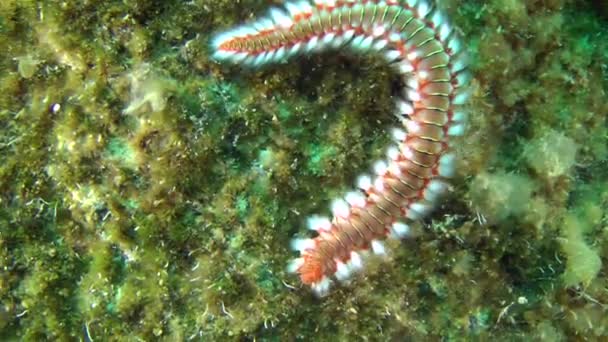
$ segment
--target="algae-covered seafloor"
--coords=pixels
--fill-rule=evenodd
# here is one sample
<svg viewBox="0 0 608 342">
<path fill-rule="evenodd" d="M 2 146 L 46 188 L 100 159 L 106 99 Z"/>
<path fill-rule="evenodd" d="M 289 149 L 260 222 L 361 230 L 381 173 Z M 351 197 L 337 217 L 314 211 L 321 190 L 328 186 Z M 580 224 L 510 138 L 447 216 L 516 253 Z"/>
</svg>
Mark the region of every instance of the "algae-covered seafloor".
<svg viewBox="0 0 608 342">
<path fill-rule="evenodd" d="M 0 340 L 255 340 L 310 339 L 515 340 L 608 339 L 608 101 L 608 6 L 591 1 L 549 0 L 439 1 L 439 5 L 460 29 L 471 56 L 472 90 L 469 131 L 459 142 L 459 174 L 438 210 L 416 227 L 416 238 L 392 246 L 389 262 L 370 261 L 364 273 L 347 286 L 336 287 L 328 297 L 319 300 L 285 271 L 291 236 L 303 232 L 306 216 L 327 212 L 329 202 L 352 186 L 353 180 L 383 154 L 389 140 L 386 127 L 395 126 L 392 115 L 395 75 L 374 56 L 353 57 L 329 52 L 254 72 L 214 63 L 207 44 L 212 33 L 266 12 L 268 0 L 127 1 L 3 1 L 0 7 Z"/>
</svg>

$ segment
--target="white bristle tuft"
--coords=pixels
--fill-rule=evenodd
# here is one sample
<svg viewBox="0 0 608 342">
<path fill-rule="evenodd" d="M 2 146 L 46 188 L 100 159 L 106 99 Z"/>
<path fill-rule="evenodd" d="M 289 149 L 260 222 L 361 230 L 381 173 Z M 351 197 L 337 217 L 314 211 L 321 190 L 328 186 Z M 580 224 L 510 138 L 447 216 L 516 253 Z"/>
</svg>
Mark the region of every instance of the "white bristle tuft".
<svg viewBox="0 0 608 342">
<path fill-rule="evenodd" d="M 467 63 L 461 58 L 456 58 L 452 63 L 450 68 L 453 73 L 457 73 L 463 70 L 467 67 Z"/>
<path fill-rule="evenodd" d="M 449 23 L 445 22 L 439 27 L 439 39 L 443 42 L 445 42 L 448 38 L 450 35 L 452 31 L 452 27 Z"/>
<path fill-rule="evenodd" d="M 406 224 L 399 222 L 395 222 L 391 227 L 391 237 L 398 239 L 400 239 L 410 235 L 411 231 L 409 226 Z"/>
<path fill-rule="evenodd" d="M 460 88 L 466 86 L 471 80 L 471 75 L 469 72 L 465 71 L 460 71 L 462 72 L 457 73 L 455 77 L 456 81 L 457 82 L 456 87 Z"/>
<path fill-rule="evenodd" d="M 360 35 L 356 35 L 351 41 L 350 43 L 353 49 L 359 49 L 360 46 L 364 38 L 364 36 Z"/>
<path fill-rule="evenodd" d="M 384 49 L 388 46 L 388 40 L 384 39 L 380 39 L 373 44 L 372 49 L 376 51 L 380 51 Z"/>
<path fill-rule="evenodd" d="M 406 80 L 406 85 L 410 88 L 415 89 L 413 90 L 418 90 L 419 88 L 419 84 L 418 79 L 414 77 L 411 77 Z"/>
<path fill-rule="evenodd" d="M 385 188 L 384 181 L 382 177 L 377 177 L 374 182 L 374 189 L 377 193 L 381 193 L 384 192 Z"/>
<path fill-rule="evenodd" d="M 335 217 L 348 218 L 350 214 L 350 208 L 347 202 L 341 199 L 337 199 L 333 201 L 331 205 L 331 209 L 332 213 Z"/>
<path fill-rule="evenodd" d="M 351 250 L 349 264 L 351 270 L 357 271 L 362 269 L 363 268 L 363 264 L 361 256 L 358 252 L 352 251 Z"/>
<path fill-rule="evenodd" d="M 416 221 L 417 221 L 423 218 L 423 216 L 419 213 L 413 210 L 409 209 L 407 209 L 406 213 L 406 217 L 411 220 Z"/>
<path fill-rule="evenodd" d="M 426 2 L 427 1 L 422 0 L 418 3 L 417 7 L 417 11 L 420 18 L 421 16 L 422 18 L 428 15 L 431 9 L 430 5 Z"/>
<path fill-rule="evenodd" d="M 364 196 L 359 192 L 350 191 L 345 196 L 346 203 L 347 202 L 353 207 L 361 208 L 365 207 L 366 203 L 366 197 Z"/>
<path fill-rule="evenodd" d="M 242 38 L 251 35 L 255 35 L 259 32 L 252 27 L 250 26 L 242 26 L 237 28 L 230 32 L 232 34 L 233 38 Z"/>
<path fill-rule="evenodd" d="M 291 240 L 291 244 L 290 245 L 292 250 L 302 252 L 307 250 L 314 249 L 316 245 L 315 241 L 312 239 L 306 239 L 296 238 Z"/>
<path fill-rule="evenodd" d="M 456 55 L 460 53 L 462 50 L 462 45 L 460 42 L 460 40 L 454 37 L 448 41 L 447 46 L 451 51 L 452 55 Z"/>
<path fill-rule="evenodd" d="M 424 215 L 428 214 L 430 212 L 431 208 L 431 206 L 430 205 L 418 202 L 417 202 L 410 204 L 410 208 L 419 212 Z"/>
<path fill-rule="evenodd" d="M 424 197 L 427 201 L 431 202 L 435 202 L 438 198 L 446 192 L 447 188 L 447 184 L 442 181 L 436 179 L 431 181 L 430 181 L 428 185 L 426 190 L 424 192 Z"/>
<path fill-rule="evenodd" d="M 418 52 L 416 51 L 410 51 L 406 56 L 407 60 L 414 62 L 418 57 Z"/>
<path fill-rule="evenodd" d="M 445 193 L 448 188 L 447 184 L 445 182 L 438 180 L 434 180 L 430 181 L 428 185 L 428 190 L 429 190 L 436 193 L 441 194 Z"/>
<path fill-rule="evenodd" d="M 274 49 L 267 52 L 263 61 L 263 64 L 266 64 L 274 60 L 275 58 L 276 53 L 276 49 Z"/>
<path fill-rule="evenodd" d="M 273 27 L 274 25 L 270 19 L 266 18 L 262 18 L 252 23 L 251 25 L 258 33 L 269 29 Z"/>
<path fill-rule="evenodd" d="M 378 25 L 373 28 L 372 33 L 373 36 L 378 37 L 383 36 L 386 32 L 386 27 L 382 25 Z"/>
<path fill-rule="evenodd" d="M 415 70 L 411 63 L 408 61 L 404 60 L 393 65 L 398 69 L 396 70 L 402 74 L 408 74 L 414 71 Z"/>
<path fill-rule="evenodd" d="M 435 27 L 440 27 L 445 21 L 445 20 L 441 12 L 437 11 L 435 11 L 432 16 L 431 19 L 431 21 Z"/>
<path fill-rule="evenodd" d="M 414 113 L 414 109 L 411 102 L 407 101 L 399 100 L 397 102 L 397 108 L 398 114 L 404 115 L 410 115 Z"/>
<path fill-rule="evenodd" d="M 396 60 L 400 58 L 401 54 L 399 51 L 395 50 L 387 50 L 384 55 L 386 59 L 389 63 L 393 62 Z"/>
<path fill-rule="evenodd" d="M 412 220 L 419 220 L 426 216 L 431 210 L 431 208 L 428 204 L 424 204 L 419 202 L 415 203 L 411 203 L 407 209 L 406 217 Z"/>
<path fill-rule="evenodd" d="M 440 176 L 445 177 L 453 177 L 453 176 L 455 172 L 455 166 L 456 160 L 455 155 L 450 153 L 451 154 L 446 154 L 441 157 L 439 161 L 439 165 L 438 170 Z"/>
<path fill-rule="evenodd" d="M 399 128 L 393 128 L 391 131 L 394 140 L 395 140 L 400 143 L 406 140 L 407 134 L 405 131 Z"/>
<path fill-rule="evenodd" d="M 342 35 L 345 43 L 348 42 L 352 41 L 351 40 L 355 35 L 355 30 L 352 29 L 345 31 Z"/>
<path fill-rule="evenodd" d="M 408 133 L 416 133 L 420 131 L 420 124 L 417 122 L 413 120 L 404 120 L 404 123 L 406 127 Z"/>
<path fill-rule="evenodd" d="M 313 9 L 309 2 L 304 0 L 300 1 L 299 0 L 296 4 L 300 10 L 300 13 L 311 13 Z"/>
<path fill-rule="evenodd" d="M 424 70 L 420 70 L 418 73 L 418 79 L 423 80 L 427 80 L 429 76 L 429 74 L 428 72 Z"/>
<path fill-rule="evenodd" d="M 374 43 L 374 37 L 370 36 L 367 36 L 361 43 L 360 48 L 365 51 L 370 49 Z"/>
<path fill-rule="evenodd" d="M 375 161 L 373 168 L 374 168 L 374 172 L 379 176 L 381 176 L 385 175 L 387 171 L 387 167 L 388 167 L 385 161 L 377 161 L 376 163 Z"/>
<path fill-rule="evenodd" d="M 460 136 L 464 135 L 465 131 L 465 126 L 466 125 L 458 123 L 460 124 L 451 125 L 448 129 L 447 134 L 451 136 Z"/>
<path fill-rule="evenodd" d="M 329 218 L 322 216 L 315 215 L 310 217 L 309 217 L 307 221 L 309 230 L 320 231 L 327 231 L 325 232 L 331 231 L 332 224 Z"/>
<path fill-rule="evenodd" d="M 279 61 L 284 59 L 287 53 L 286 50 L 287 49 L 283 46 L 278 49 L 277 50 L 275 54 L 274 59 Z"/>
<path fill-rule="evenodd" d="M 427 204 L 419 203 L 421 202 L 417 202 L 409 205 L 409 207 L 407 211 L 407 217 L 413 220 L 418 220 L 424 217 L 431 211 L 431 207 Z"/>
<path fill-rule="evenodd" d="M 248 53 L 244 52 L 239 52 L 237 53 L 231 57 L 231 60 L 235 63 L 242 63 L 249 55 Z"/>
<path fill-rule="evenodd" d="M 251 64 L 254 68 L 263 64 L 265 57 L 266 59 L 267 52 L 263 52 L 255 56 Z"/>
<path fill-rule="evenodd" d="M 470 95 L 469 91 L 459 91 L 454 98 L 452 102 L 453 104 L 457 105 L 461 105 L 467 102 L 467 101 L 470 96 Z"/>
<path fill-rule="evenodd" d="M 467 115 L 464 111 L 460 110 L 456 110 L 453 115 L 452 117 L 452 121 L 454 122 L 461 123 L 465 123 L 467 120 Z"/>
<path fill-rule="evenodd" d="M 344 263 L 338 260 L 335 260 L 336 264 L 336 271 L 335 275 L 336 279 L 337 279 L 342 282 L 349 279 L 351 275 L 351 272 L 347 264 Z"/>
<path fill-rule="evenodd" d="M 318 48 L 319 44 L 319 39 L 317 36 L 313 36 L 305 45 L 304 49 L 306 52 L 310 52 L 315 50 Z"/>
<path fill-rule="evenodd" d="M 384 256 L 386 255 L 386 250 L 384 245 L 381 241 L 377 240 L 372 240 L 371 245 L 372 250 L 374 254 Z"/>
<path fill-rule="evenodd" d="M 220 46 L 227 42 L 228 40 L 232 39 L 236 36 L 235 35 L 234 31 L 230 31 L 221 33 L 215 35 L 213 39 L 211 40 L 210 44 L 213 50 L 217 50 L 221 47 Z"/>
<path fill-rule="evenodd" d="M 345 43 L 345 39 L 343 35 L 336 35 L 334 39 L 329 43 L 329 46 L 334 49 L 337 49 L 342 47 Z"/>
<path fill-rule="evenodd" d="M 432 202 L 436 202 L 440 196 L 441 194 L 430 191 L 428 190 L 429 189 L 425 190 L 423 194 L 423 198 L 427 201 Z"/>
<path fill-rule="evenodd" d="M 391 31 L 388 37 L 390 42 L 398 42 L 402 40 L 401 35 L 397 32 Z"/>
<path fill-rule="evenodd" d="M 366 175 L 363 175 L 359 177 L 357 181 L 357 187 L 364 191 L 368 192 L 371 189 L 372 185 L 372 181 L 370 177 Z"/>
<path fill-rule="evenodd" d="M 276 8 L 272 8 L 270 11 L 270 15 L 275 24 L 276 25 L 284 29 L 288 29 L 289 28 L 293 25 L 293 21 L 286 13 L 281 10 Z"/>
<path fill-rule="evenodd" d="M 302 42 L 296 42 L 287 52 L 287 54 L 289 57 L 294 56 L 301 52 L 302 46 L 303 46 Z"/>
<path fill-rule="evenodd" d="M 336 34 L 332 32 L 326 34 L 322 37 L 321 42 L 324 46 L 331 45 L 336 38 Z"/>
<path fill-rule="evenodd" d="M 220 61 L 229 60 L 233 58 L 236 53 L 235 51 L 219 50 L 218 50 L 213 53 L 213 59 Z"/>
<path fill-rule="evenodd" d="M 326 296 L 329 292 L 329 290 L 331 285 L 331 281 L 326 275 L 323 279 L 316 283 L 312 283 L 312 288 L 316 295 L 320 297 L 322 297 Z"/>
<path fill-rule="evenodd" d="M 245 59 L 243 59 L 242 64 L 246 66 L 252 66 L 253 62 L 253 61 L 255 58 L 255 56 L 250 54 L 249 53 Z"/>
<path fill-rule="evenodd" d="M 390 146 L 387 150 L 387 156 L 390 160 L 395 161 L 399 160 L 400 154 L 399 148 L 396 146 Z M 389 167 L 390 169 L 390 166 Z"/>
<path fill-rule="evenodd" d="M 304 258 L 291 259 L 287 266 L 287 272 L 290 273 L 295 273 L 301 268 L 305 261 Z"/>
<path fill-rule="evenodd" d="M 417 91 L 412 89 L 408 89 L 405 93 L 407 99 L 413 102 L 417 102 L 421 100 L 421 94 Z"/>
</svg>

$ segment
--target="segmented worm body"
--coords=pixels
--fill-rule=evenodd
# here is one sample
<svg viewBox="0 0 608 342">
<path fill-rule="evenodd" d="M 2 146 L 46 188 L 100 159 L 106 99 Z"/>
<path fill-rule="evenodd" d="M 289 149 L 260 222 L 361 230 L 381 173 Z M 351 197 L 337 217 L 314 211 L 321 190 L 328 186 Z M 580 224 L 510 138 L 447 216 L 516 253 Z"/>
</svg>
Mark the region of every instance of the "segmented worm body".
<svg viewBox="0 0 608 342">
<path fill-rule="evenodd" d="M 409 0 L 400 1 L 392 0 L 316 0 L 311 3 L 305 1 L 284 3 L 285 9 L 271 9 L 268 17 L 217 35 L 213 41 L 214 57 L 218 60 L 257 66 L 284 60 L 293 56 L 332 49 L 374 53 L 384 58 L 404 80 L 403 95 L 398 98 L 395 113 L 403 127 L 392 131 L 397 145 L 388 148 L 386 161 L 376 162 L 374 166 L 375 177 L 361 176 L 356 184 L 361 191 L 348 192 L 343 199 L 335 200 L 332 205 L 333 219 L 315 215 L 308 220 L 309 227 L 319 233 L 312 239 L 293 239 L 292 247 L 300 252 L 300 256 L 290 263 L 290 270 L 297 273 L 304 284 L 310 285 L 317 294 L 326 295 L 331 283 L 331 276 L 343 281 L 362 266 L 362 252 L 370 249 L 377 254 L 385 254 L 385 249 L 381 241 L 388 237 L 402 238 L 410 233 L 409 223 L 427 214 L 447 187 L 445 179 L 453 175 L 455 155 L 450 151 L 450 137 L 464 134 L 465 116 L 461 108 L 467 96 L 464 87 L 468 81 L 463 51 L 457 35 L 441 13 L 425 1 Z"/>
</svg>

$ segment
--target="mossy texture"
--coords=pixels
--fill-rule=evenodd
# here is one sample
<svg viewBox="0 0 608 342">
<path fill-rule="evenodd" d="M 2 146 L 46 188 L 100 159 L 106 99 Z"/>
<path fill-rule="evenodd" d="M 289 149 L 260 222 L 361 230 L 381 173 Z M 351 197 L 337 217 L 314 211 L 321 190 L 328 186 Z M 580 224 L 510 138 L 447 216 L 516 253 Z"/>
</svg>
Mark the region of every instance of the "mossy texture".
<svg viewBox="0 0 608 342">
<path fill-rule="evenodd" d="M 473 94 L 469 107 L 470 124 L 466 136 L 454 142 L 461 159 L 452 190 L 435 213 L 414 227 L 416 238 L 393 244 L 388 262 L 371 259 L 364 274 L 319 300 L 285 271 L 286 262 L 295 255 L 288 248 L 292 235 L 303 235 L 306 216 L 327 213 L 330 200 L 350 189 L 355 178 L 385 154 L 397 79 L 375 56 L 351 56 L 329 52 L 252 72 L 210 61 L 209 36 L 265 11 L 269 1 L 252 0 L 138 1 L 32 1 L 2 0 L 0 8 L 0 340 L 168 340 L 491 340 L 602 340 L 608 338 L 608 101 L 608 7 L 584 0 L 443 0 L 438 2 L 461 32 L 470 55 Z"/>
</svg>

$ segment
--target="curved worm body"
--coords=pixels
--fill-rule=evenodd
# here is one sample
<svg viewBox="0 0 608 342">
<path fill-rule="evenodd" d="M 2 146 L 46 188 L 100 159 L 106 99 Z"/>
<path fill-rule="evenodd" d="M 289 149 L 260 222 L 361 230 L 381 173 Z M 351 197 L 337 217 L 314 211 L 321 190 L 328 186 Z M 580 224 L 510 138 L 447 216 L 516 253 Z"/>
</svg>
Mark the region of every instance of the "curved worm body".
<svg viewBox="0 0 608 342">
<path fill-rule="evenodd" d="M 395 113 L 403 126 L 392 131 L 396 144 L 388 148 L 386 161 L 379 161 L 374 165 L 375 177 L 361 176 L 356 184 L 361 191 L 347 193 L 344 199 L 335 200 L 332 205 L 333 219 L 313 215 L 309 220 L 309 227 L 319 233 L 312 239 L 294 239 L 292 245 L 301 255 L 290 263 L 289 270 L 298 273 L 303 284 L 310 285 L 317 294 L 324 295 L 329 289 L 332 276 L 343 281 L 362 266 L 362 252 L 370 249 L 377 254 L 386 254 L 381 241 L 388 237 L 400 238 L 409 235 L 408 222 L 420 219 L 431 210 L 438 197 L 448 188 L 445 179 L 452 176 L 454 169 L 454 156 L 450 151 L 450 137 L 464 134 L 465 116 L 460 108 L 467 97 L 464 87 L 468 79 L 461 45 L 456 34 L 443 15 L 425 1 L 333 0 L 316 0 L 312 3 L 304 1 L 285 3 L 285 10 L 271 9 L 268 17 L 217 35 L 213 41 L 214 57 L 218 60 L 255 66 L 281 61 L 293 56 L 330 49 L 344 49 L 353 51 L 374 53 L 382 57 L 403 77 L 404 87 L 402 96 L 398 99 Z"/>
</svg>

